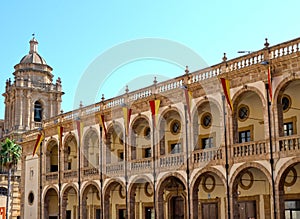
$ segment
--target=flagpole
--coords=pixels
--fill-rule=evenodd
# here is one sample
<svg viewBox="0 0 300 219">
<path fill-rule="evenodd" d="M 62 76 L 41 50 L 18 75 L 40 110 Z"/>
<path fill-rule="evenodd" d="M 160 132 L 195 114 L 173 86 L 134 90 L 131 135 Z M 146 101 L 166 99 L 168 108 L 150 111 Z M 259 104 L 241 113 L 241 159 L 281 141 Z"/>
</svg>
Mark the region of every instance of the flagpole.
<svg viewBox="0 0 300 219">
<path fill-rule="evenodd" d="M 126 133 L 126 126 L 125 128 L 125 135 L 124 148 L 125 146 L 124 151 L 124 160 L 125 176 L 125 199 L 126 213 L 126 217 L 124 218 L 128 219 L 128 193 L 127 189 L 128 185 L 127 164 L 127 151 L 128 135 Z"/>
<path fill-rule="evenodd" d="M 276 196 L 275 190 L 274 173 L 274 163 L 273 152 L 272 137 L 271 124 L 270 111 L 270 107 L 271 103 L 269 97 L 270 93 L 269 92 L 269 86 L 270 86 L 267 82 L 265 85 L 267 97 L 267 103 L 268 117 L 269 135 L 270 153 L 270 157 L 271 175 L 272 190 L 273 200 L 273 209 L 274 219 L 278 218 L 277 217 L 276 206 L 276 199 L 275 194 Z"/>
<path fill-rule="evenodd" d="M 62 217 L 61 214 L 61 206 L 62 208 L 61 203 L 61 178 L 60 173 L 61 175 L 61 168 L 60 170 L 61 166 L 61 157 L 60 159 L 61 154 L 61 150 L 62 144 L 61 146 L 62 140 L 61 126 L 61 122 L 60 120 L 59 131 L 59 137 L 58 135 L 59 140 L 58 157 L 58 187 L 59 191 L 58 198 L 59 217 L 58 218 L 60 219 Z"/>
<path fill-rule="evenodd" d="M 78 210 L 78 217 L 76 218 L 80 219 L 80 214 L 81 198 L 80 194 L 81 182 L 81 175 L 80 171 L 81 161 L 81 152 L 80 150 L 81 146 L 80 148 L 81 142 L 81 125 L 80 118 L 78 118 L 77 123 L 77 129 L 79 129 L 78 132 L 78 207 L 77 212 Z"/>
<path fill-rule="evenodd" d="M 155 189 L 156 183 L 156 162 L 155 155 L 156 157 L 155 142 L 155 116 L 157 115 L 152 115 L 152 134 L 153 132 L 152 136 L 153 142 L 152 141 L 153 152 L 152 150 L 153 154 L 152 156 L 153 164 L 153 199 L 154 215 L 154 219 L 157 219 L 156 208 L 156 187 Z"/>
<path fill-rule="evenodd" d="M 186 151 L 186 165 L 187 183 L 187 187 L 188 205 L 188 219 L 192 218 L 191 217 L 190 199 L 190 190 L 189 186 L 190 184 L 190 180 L 189 163 L 189 154 L 188 137 L 188 126 L 187 109 L 187 104 L 184 105 L 185 119 L 185 131 Z"/>
<path fill-rule="evenodd" d="M 42 161 L 43 153 L 42 149 L 44 144 L 45 137 L 42 141 L 40 148 L 39 147 L 40 153 L 39 165 L 40 171 L 40 212 L 39 210 L 40 215 L 40 219 L 43 219 L 42 214 L 42 184 L 43 186 L 42 181 L 42 172 L 43 174 L 42 165 Z M 43 128 L 41 128 L 41 131 L 43 131 Z"/>
<path fill-rule="evenodd" d="M 225 159 L 226 165 L 225 163 L 226 175 L 226 184 L 227 202 L 228 202 L 227 207 L 227 218 L 229 219 L 231 218 L 230 207 L 231 201 L 230 203 L 229 184 L 229 170 L 228 157 L 228 153 L 227 136 L 227 129 L 226 118 L 225 99 L 225 95 L 222 95 L 223 111 L 224 128 L 224 132 L 225 150 Z"/>
<path fill-rule="evenodd" d="M 103 199 L 102 195 L 103 196 L 102 192 L 103 186 L 103 175 L 102 170 L 103 172 L 103 167 L 102 160 L 103 162 L 102 147 L 102 129 L 101 125 L 99 125 L 100 133 L 100 143 L 99 147 L 100 153 L 99 161 L 100 169 L 100 195 L 101 199 L 100 197 L 101 209 L 101 219 L 103 219 L 103 209 L 104 211 L 103 204 Z"/>
</svg>

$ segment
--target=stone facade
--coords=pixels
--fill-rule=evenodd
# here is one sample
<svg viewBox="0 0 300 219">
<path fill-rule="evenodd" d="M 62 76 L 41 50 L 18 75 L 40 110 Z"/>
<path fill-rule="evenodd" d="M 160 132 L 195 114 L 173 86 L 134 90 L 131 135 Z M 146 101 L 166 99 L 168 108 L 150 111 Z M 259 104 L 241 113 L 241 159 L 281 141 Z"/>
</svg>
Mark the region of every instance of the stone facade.
<svg viewBox="0 0 300 219">
<path fill-rule="evenodd" d="M 165 218 L 216 218 L 220 219 L 233 218 L 298 218 L 300 201 L 300 146 L 299 133 L 300 101 L 297 97 L 300 91 L 300 38 L 271 47 L 266 41 L 264 49 L 229 61 L 224 54 L 222 63 L 191 73 L 187 69 L 184 75 L 161 83 L 154 82 L 152 86 L 131 92 L 127 90 L 123 95 L 88 106 L 70 112 L 58 114 L 59 109 L 53 117 L 43 119 L 41 124 L 42 130 L 33 129 L 22 134 L 22 143 L 23 148 L 20 189 L 22 218 L 128 218 L 132 219 Z M 226 78 L 230 84 L 232 111 L 223 96 L 224 92 L 220 83 L 220 78 Z M 39 132 L 44 132 L 45 137 L 39 152 L 31 156 Z M 149 101 L 160 100 L 157 116 L 152 116 Z M 58 134 L 58 126 L 63 128 L 62 139 Z M 132 113 L 124 119 L 123 114 L 130 109 Z"/>
</svg>

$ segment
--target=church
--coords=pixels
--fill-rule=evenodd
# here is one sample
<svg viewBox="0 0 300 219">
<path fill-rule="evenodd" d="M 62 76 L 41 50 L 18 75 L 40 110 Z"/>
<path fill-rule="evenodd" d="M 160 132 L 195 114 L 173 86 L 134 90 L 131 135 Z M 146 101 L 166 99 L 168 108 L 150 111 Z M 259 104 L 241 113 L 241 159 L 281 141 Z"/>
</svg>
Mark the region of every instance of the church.
<svg viewBox="0 0 300 219">
<path fill-rule="evenodd" d="M 153 84 L 135 91 L 125 90 L 123 94 L 110 99 L 102 98 L 100 102 L 66 112 L 60 111 L 63 93 L 62 82 L 58 76 L 55 82 L 52 69 L 40 55 L 37 50 L 38 41 L 33 37 L 30 41 L 30 50 L 14 68 L 13 79 L 7 79 L 4 94 L 5 111 L 4 120 L 0 121 L 0 135 L 2 140 L 8 137 L 17 141 L 23 147 L 22 156 L 12 180 L 12 192 L 8 218 L 85 219 L 161 219 L 165 218 L 176 219 L 242 219 L 252 218 L 259 219 L 300 218 L 300 134 L 300 100 L 296 98 L 300 91 L 300 37 L 271 47 L 266 39 L 262 49 L 230 60 L 224 55 L 220 63 L 191 73 L 187 67 L 182 76 L 161 82 L 153 80 Z M 4 207 L 7 182 L 5 174 L 1 174 L 0 189 L 0 207 Z"/>
</svg>

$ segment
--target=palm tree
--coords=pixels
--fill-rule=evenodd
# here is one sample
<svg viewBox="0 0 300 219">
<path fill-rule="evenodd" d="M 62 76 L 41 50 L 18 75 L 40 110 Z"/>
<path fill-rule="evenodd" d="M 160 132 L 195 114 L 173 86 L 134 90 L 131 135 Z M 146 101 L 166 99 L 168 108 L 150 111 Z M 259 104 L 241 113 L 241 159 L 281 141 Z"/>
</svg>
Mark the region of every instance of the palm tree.
<svg viewBox="0 0 300 219">
<path fill-rule="evenodd" d="M 8 171 L 8 180 L 7 191 L 6 210 L 6 216 L 8 219 L 8 208 L 11 191 L 11 178 L 12 170 L 17 164 L 21 156 L 22 147 L 20 145 L 16 144 L 14 140 L 9 140 L 11 139 L 6 138 L 5 142 L 1 144 L 0 157 L 1 155 L 1 165 L 5 166 Z"/>
</svg>

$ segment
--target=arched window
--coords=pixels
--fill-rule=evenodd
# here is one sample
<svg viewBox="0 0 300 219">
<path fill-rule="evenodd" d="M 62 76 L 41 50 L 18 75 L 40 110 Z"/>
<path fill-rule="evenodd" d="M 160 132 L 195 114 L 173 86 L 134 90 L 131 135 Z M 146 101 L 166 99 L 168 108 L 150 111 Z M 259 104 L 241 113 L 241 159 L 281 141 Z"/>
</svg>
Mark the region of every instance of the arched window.
<svg viewBox="0 0 300 219">
<path fill-rule="evenodd" d="M 41 122 L 42 120 L 42 104 L 38 101 L 37 100 L 34 104 L 34 121 L 37 122 Z"/>
</svg>

